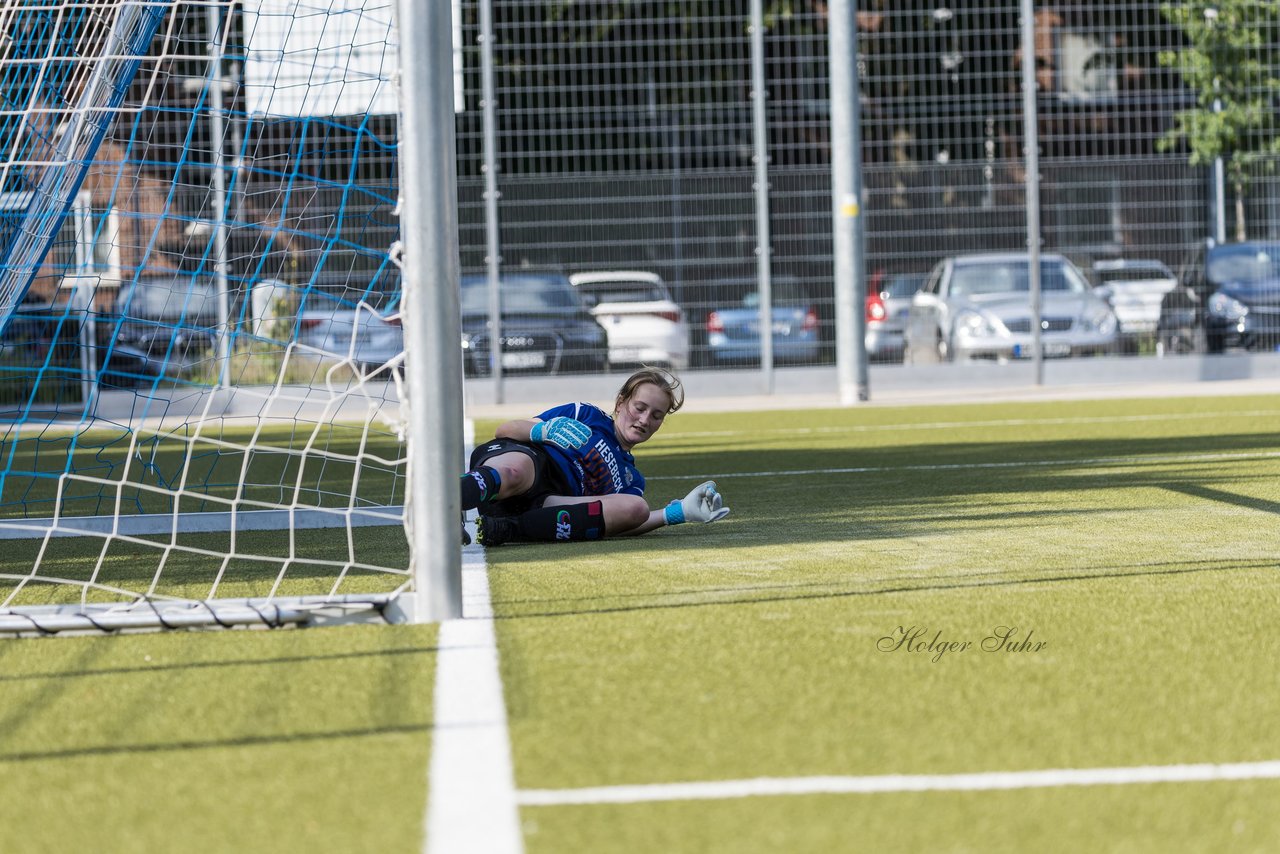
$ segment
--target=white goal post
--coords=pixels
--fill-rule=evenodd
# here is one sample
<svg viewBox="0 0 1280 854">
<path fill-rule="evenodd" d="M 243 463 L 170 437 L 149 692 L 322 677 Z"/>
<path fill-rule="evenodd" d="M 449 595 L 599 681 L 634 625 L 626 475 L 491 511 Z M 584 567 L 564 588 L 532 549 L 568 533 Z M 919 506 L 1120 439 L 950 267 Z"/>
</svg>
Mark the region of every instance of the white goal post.
<svg viewBox="0 0 1280 854">
<path fill-rule="evenodd" d="M 166 628 L 309 625 L 373 617 L 393 621 L 433 621 L 461 615 L 457 474 L 463 446 L 452 127 L 454 102 L 450 4 L 381 0 L 30 0 L 0 9 L 0 143 L 7 156 L 0 168 L 0 532 L 0 636 Z M 361 318 L 375 317 L 404 340 L 371 342 Z"/>
</svg>

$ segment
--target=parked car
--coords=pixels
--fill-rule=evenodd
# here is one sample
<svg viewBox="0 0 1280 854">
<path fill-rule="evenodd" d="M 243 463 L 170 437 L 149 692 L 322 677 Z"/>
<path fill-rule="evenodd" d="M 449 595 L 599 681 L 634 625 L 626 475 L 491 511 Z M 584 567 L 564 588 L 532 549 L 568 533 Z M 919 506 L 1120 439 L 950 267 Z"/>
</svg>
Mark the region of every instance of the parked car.
<svg viewBox="0 0 1280 854">
<path fill-rule="evenodd" d="M 297 342 L 305 349 L 301 352 L 338 360 L 350 360 L 356 370 L 362 374 L 371 374 L 390 379 L 390 372 L 377 373 L 379 369 L 404 351 L 404 337 L 399 315 L 395 313 L 382 313 L 365 304 L 355 308 L 326 309 L 322 308 L 305 309 L 299 313 L 297 321 Z"/>
<path fill-rule="evenodd" d="M 689 358 L 689 332 L 682 309 L 674 301 L 661 277 L 655 273 L 636 271 L 609 271 L 572 273 L 568 279 L 590 307 L 591 314 L 607 331 L 610 363 L 614 365 L 643 364 L 679 369 L 686 368 Z"/>
<path fill-rule="evenodd" d="M 1202 301 L 1193 288 L 1181 283 L 1177 288 L 1165 294 L 1162 300 L 1156 335 L 1156 353 L 1160 356 L 1198 353 L 1206 351 L 1203 305 Z"/>
<path fill-rule="evenodd" d="M 1178 278 L 1162 262 L 1155 260 L 1108 259 L 1095 262 L 1093 266 L 1096 293 L 1108 302 L 1116 313 L 1119 326 L 1119 343 L 1122 349 L 1136 351 L 1140 338 L 1154 336 L 1160 324 L 1161 306 L 1165 296 L 1179 286 Z"/>
<path fill-rule="evenodd" d="M 604 330 L 591 317 L 566 278 L 558 274 L 519 274 L 504 274 L 501 279 L 503 342 L 502 365 L 505 373 L 529 372 L 602 371 L 608 366 Z M 369 375 L 404 352 L 404 335 L 399 315 L 362 306 L 351 309 L 304 309 L 298 316 L 297 342 L 313 353 L 329 359 L 350 359 L 358 371 Z M 461 281 L 463 362 L 467 376 L 490 374 L 488 334 L 488 281 L 486 276 L 466 276 Z"/>
<path fill-rule="evenodd" d="M 1253 350 L 1280 350 L 1280 241 L 1254 241 L 1241 243 L 1216 245 L 1210 248 L 1205 259 L 1205 278 L 1208 294 L 1204 311 L 1206 346 L 1210 353 L 1222 352 L 1227 346 L 1238 346 Z"/>
<path fill-rule="evenodd" d="M 926 275 L 917 273 L 900 273 L 876 276 L 868 283 L 869 291 L 865 304 L 865 347 L 869 359 L 883 361 L 902 361 L 905 349 L 905 331 L 912 298 L 924 283 Z"/>
<path fill-rule="evenodd" d="M 598 323 L 566 276 L 558 273 L 513 272 L 502 274 L 499 283 L 501 302 L 501 367 L 504 373 L 537 373 L 602 372 L 609 368 L 608 338 L 604 328 Z M 464 368 L 467 375 L 482 376 L 491 374 L 491 346 L 489 328 L 489 285 L 487 275 L 471 275 L 461 279 L 462 338 Z"/>
<path fill-rule="evenodd" d="M 134 387 L 148 384 L 156 378 L 181 379 L 188 376 L 201 364 L 213 358 L 217 340 L 218 294 L 213 279 L 184 274 L 142 276 L 122 284 L 111 310 L 94 322 L 98 353 L 96 357 L 99 382 L 105 386 Z"/>
<path fill-rule="evenodd" d="M 820 322 L 816 302 L 798 280 L 788 277 L 776 277 L 771 282 L 772 302 L 771 327 L 774 361 L 800 363 L 817 361 L 821 351 Z M 705 325 L 706 335 L 705 360 L 710 364 L 758 363 L 761 357 L 760 300 L 758 289 L 747 292 L 738 305 L 716 308 L 708 313 Z M 735 283 L 721 283 L 723 287 Z"/>
<path fill-rule="evenodd" d="M 913 362 L 982 359 L 1007 360 L 1034 356 L 1030 294 L 1030 265 L 1027 253 L 992 254 L 948 257 L 939 263 L 911 302 L 906 337 L 907 360 Z M 1095 293 L 1079 269 L 1061 254 L 1041 255 L 1041 345 L 1044 358 L 1106 353 L 1114 350 L 1117 334 L 1117 319 L 1111 307 Z"/>
</svg>

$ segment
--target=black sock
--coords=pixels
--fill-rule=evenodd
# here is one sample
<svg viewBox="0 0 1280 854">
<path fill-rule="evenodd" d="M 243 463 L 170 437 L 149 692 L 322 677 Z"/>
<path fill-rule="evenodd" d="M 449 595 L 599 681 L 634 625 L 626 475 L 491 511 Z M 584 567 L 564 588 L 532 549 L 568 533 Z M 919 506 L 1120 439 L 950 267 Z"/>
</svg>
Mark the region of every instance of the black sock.
<svg viewBox="0 0 1280 854">
<path fill-rule="evenodd" d="M 527 511 L 516 518 L 522 538 L 533 541 L 549 542 L 595 540 L 604 536 L 605 528 L 601 501 L 593 501 L 585 503 L 539 508 Z"/>
<path fill-rule="evenodd" d="M 474 509 L 482 503 L 493 500 L 497 496 L 500 484 L 500 477 L 496 469 L 486 466 L 481 466 L 462 475 L 460 480 L 462 505 L 463 511 Z"/>
</svg>

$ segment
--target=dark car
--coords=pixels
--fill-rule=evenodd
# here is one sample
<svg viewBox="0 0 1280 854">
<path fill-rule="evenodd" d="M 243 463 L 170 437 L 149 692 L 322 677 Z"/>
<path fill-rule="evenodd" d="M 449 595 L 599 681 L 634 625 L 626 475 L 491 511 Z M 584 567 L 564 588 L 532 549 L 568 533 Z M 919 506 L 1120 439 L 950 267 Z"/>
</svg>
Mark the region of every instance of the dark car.
<svg viewBox="0 0 1280 854">
<path fill-rule="evenodd" d="M 543 373 L 603 372 L 609 368 L 607 333 L 596 321 L 567 277 L 559 273 L 502 273 L 499 282 L 502 330 L 501 368 L 504 373 Z M 464 370 L 468 376 L 485 376 L 491 374 L 491 345 L 489 327 L 489 282 L 487 276 L 475 275 L 461 278 L 462 336 Z"/>
<path fill-rule="evenodd" d="M 148 384 L 156 378 L 176 380 L 189 377 L 196 368 L 214 358 L 218 317 L 216 285 L 212 279 L 179 274 L 171 276 L 145 276 L 123 284 L 111 312 L 98 317 L 94 325 L 97 344 L 96 366 L 100 384 L 126 388 Z"/>
<path fill-rule="evenodd" d="M 1255 241 L 1213 246 L 1206 255 L 1205 279 L 1208 296 L 1204 306 L 1204 328 L 1207 351 L 1218 354 L 1231 345 L 1253 350 L 1280 350 L 1280 242 Z"/>
<path fill-rule="evenodd" d="M 114 318 L 101 319 L 70 308 L 66 304 L 25 302 L 16 309 L 0 335 L 0 404 L 23 402 L 34 391 L 38 400 L 51 402 L 79 400 L 85 383 L 95 381 L 103 389 L 130 389 L 153 383 L 165 375 L 166 363 L 159 351 L 153 356 L 132 343 Z M 93 321 L 86 335 L 85 320 Z"/>
</svg>

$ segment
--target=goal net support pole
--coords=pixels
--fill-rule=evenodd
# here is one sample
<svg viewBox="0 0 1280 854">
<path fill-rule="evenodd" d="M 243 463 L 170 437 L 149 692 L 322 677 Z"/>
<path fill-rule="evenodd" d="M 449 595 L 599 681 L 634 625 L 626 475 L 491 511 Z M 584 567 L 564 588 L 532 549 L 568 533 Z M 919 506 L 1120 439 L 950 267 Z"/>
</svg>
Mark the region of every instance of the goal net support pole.
<svg viewBox="0 0 1280 854">
<path fill-rule="evenodd" d="M 463 457 L 462 414 L 463 397 L 459 283 L 460 259 L 457 228 L 451 3 L 398 0 L 401 87 L 400 164 L 399 204 L 402 240 L 398 257 L 402 268 L 405 349 L 409 501 L 407 512 L 416 597 L 414 622 L 431 622 L 461 617 L 460 497 L 457 482 L 458 466 Z"/>
</svg>

